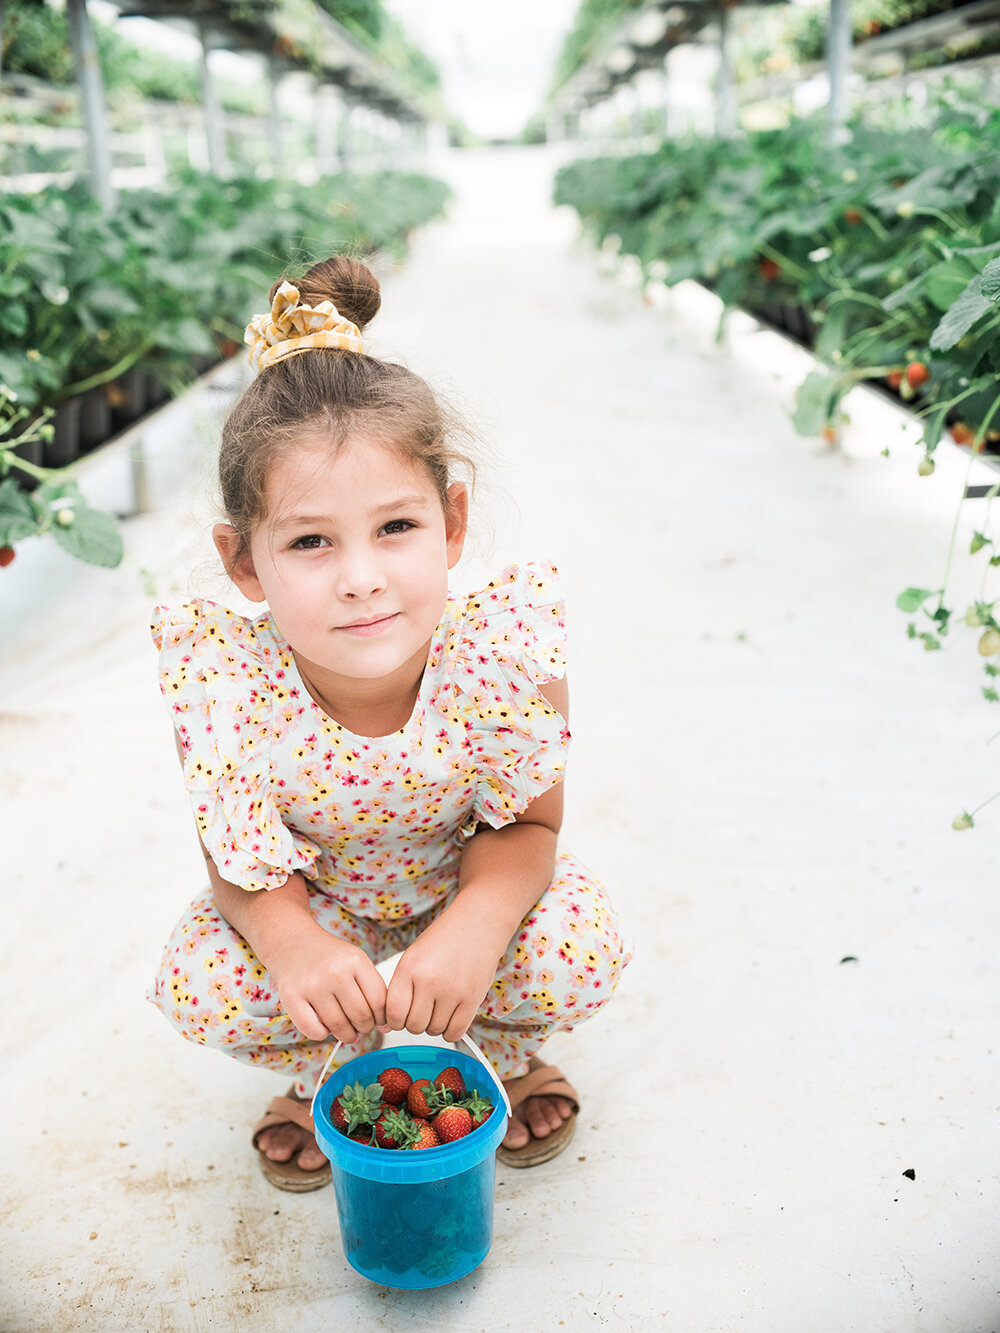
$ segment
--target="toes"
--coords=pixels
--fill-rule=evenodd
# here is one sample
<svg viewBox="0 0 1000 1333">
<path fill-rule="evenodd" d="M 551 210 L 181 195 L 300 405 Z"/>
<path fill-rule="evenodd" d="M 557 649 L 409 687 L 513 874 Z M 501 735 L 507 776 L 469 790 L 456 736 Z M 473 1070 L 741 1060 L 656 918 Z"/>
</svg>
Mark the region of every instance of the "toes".
<svg viewBox="0 0 1000 1333">
<path fill-rule="evenodd" d="M 258 1145 L 271 1160 L 282 1162 L 287 1161 L 302 1147 L 303 1134 L 299 1128 L 289 1123 L 265 1129 L 258 1137 Z"/>
<path fill-rule="evenodd" d="M 511 1121 L 502 1145 L 510 1149 L 517 1149 L 528 1143 L 530 1136 L 529 1130 L 523 1122 L 515 1116 Z"/>
<path fill-rule="evenodd" d="M 313 1144 L 302 1149 L 297 1159 L 298 1166 L 305 1171 L 317 1170 L 326 1163 L 327 1158 L 317 1146 Z"/>
</svg>

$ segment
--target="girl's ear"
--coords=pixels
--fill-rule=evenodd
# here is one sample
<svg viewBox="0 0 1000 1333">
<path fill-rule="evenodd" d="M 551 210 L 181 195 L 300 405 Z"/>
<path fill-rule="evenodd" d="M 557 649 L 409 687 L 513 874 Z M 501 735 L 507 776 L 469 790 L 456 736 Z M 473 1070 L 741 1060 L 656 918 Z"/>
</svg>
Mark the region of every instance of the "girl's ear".
<svg viewBox="0 0 1000 1333">
<path fill-rule="evenodd" d="M 454 568 L 462 554 L 467 529 L 469 504 L 467 487 L 459 482 L 449 486 L 447 491 L 448 505 L 445 513 L 446 531 L 446 546 L 448 558 L 448 569 Z"/>
<path fill-rule="evenodd" d="M 241 540 L 235 529 L 229 523 L 220 523 L 213 526 L 213 540 L 227 573 L 240 592 L 250 601 L 261 602 L 266 600 L 265 594 L 257 577 L 250 552 L 245 546 L 241 552 Z"/>
</svg>

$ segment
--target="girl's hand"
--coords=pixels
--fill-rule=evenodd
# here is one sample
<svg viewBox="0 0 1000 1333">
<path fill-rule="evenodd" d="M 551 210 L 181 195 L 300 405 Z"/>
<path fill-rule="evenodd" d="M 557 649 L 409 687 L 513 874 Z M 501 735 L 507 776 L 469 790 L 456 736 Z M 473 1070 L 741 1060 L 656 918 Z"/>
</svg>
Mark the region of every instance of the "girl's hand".
<svg viewBox="0 0 1000 1333">
<path fill-rule="evenodd" d="M 457 1042 L 470 1026 L 495 977 L 497 966 L 506 944 L 487 938 L 487 932 L 471 939 L 468 931 L 458 929 L 442 915 L 400 955 L 389 985 L 385 1005 L 385 1021 L 390 1029 L 441 1037 L 450 1042 Z"/>
<path fill-rule="evenodd" d="M 386 985 L 371 959 L 359 948 L 335 937 L 314 922 L 311 927 L 296 932 L 284 940 L 278 949 L 272 948 L 269 971 L 278 990 L 282 1006 L 302 1034 L 312 1040 L 322 1040 L 330 1034 L 347 1044 L 385 1024 Z"/>
</svg>

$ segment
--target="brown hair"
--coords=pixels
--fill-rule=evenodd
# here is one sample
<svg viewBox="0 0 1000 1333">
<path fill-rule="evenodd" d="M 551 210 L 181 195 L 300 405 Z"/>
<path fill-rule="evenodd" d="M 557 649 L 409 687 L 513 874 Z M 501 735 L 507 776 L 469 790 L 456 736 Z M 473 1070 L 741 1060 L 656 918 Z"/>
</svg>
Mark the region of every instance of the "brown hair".
<svg viewBox="0 0 1000 1333">
<path fill-rule="evenodd" d="M 440 398 L 422 378 L 401 365 L 354 352 L 335 349 L 313 349 L 277 362 L 258 375 L 236 402 L 223 428 L 219 460 L 219 480 L 223 507 L 240 540 L 239 554 L 247 548 L 253 528 L 266 516 L 266 481 L 274 460 L 284 450 L 305 438 L 325 441 L 334 453 L 351 433 L 364 433 L 426 468 L 447 513 L 448 487 L 458 470 L 474 481 L 476 467 L 469 452 L 454 442 L 464 436 L 471 441 L 473 433 L 463 418 Z M 363 332 L 381 307 L 380 283 L 366 264 L 341 254 L 315 264 L 294 282 L 304 303 L 314 306 L 327 299 Z M 280 281 L 272 287 L 268 301 L 272 300 Z"/>
</svg>

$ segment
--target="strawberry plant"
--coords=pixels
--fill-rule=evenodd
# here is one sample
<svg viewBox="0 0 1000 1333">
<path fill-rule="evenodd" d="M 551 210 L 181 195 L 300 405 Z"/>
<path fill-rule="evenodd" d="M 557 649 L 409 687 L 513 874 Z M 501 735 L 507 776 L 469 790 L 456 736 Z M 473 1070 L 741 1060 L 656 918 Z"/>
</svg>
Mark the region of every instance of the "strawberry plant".
<svg viewBox="0 0 1000 1333">
<path fill-rule="evenodd" d="M 34 416 L 18 404 L 8 388 L 0 385 L 0 566 L 9 565 L 14 558 L 16 544 L 30 537 L 48 534 L 68 553 L 88 563 L 114 568 L 122 561 L 123 547 L 116 520 L 105 512 L 91 508 L 69 470 L 44 468 L 19 455 L 16 451 L 44 438 L 53 430 L 46 414 Z M 10 474 L 15 467 L 37 484 L 29 491 Z"/>
<path fill-rule="evenodd" d="M 720 337 L 727 309 L 738 305 L 766 316 L 780 306 L 794 309 L 819 363 L 798 389 L 793 422 L 801 433 L 837 441 L 844 397 L 857 383 L 875 383 L 902 399 L 921 425 L 919 474 L 932 476 L 935 452 L 945 435 L 974 456 L 1000 452 L 1000 111 L 979 105 L 960 106 L 948 93 L 928 125 L 896 131 L 855 123 L 848 143 L 832 148 L 821 120 L 793 122 L 788 128 L 730 140 L 666 142 L 653 154 L 576 161 L 559 170 L 554 200 L 574 207 L 594 241 L 639 259 L 647 278 L 673 284 L 690 277 L 712 288 L 723 302 Z M 979 631 L 976 648 L 986 671 L 985 700 L 1000 703 L 1000 597 L 990 598 L 986 578 L 1000 562 L 987 519 L 995 488 L 967 555 L 984 563 L 981 595 L 958 621 Z M 911 617 L 906 632 L 928 650 L 938 649 L 956 619 L 947 589 L 956 552 L 954 531 L 939 590 L 909 587 L 896 604 Z M 974 812 L 961 814 L 954 827 L 972 827 Z"/>
</svg>

